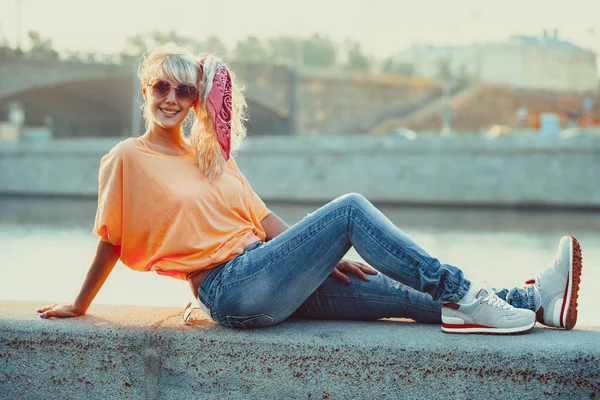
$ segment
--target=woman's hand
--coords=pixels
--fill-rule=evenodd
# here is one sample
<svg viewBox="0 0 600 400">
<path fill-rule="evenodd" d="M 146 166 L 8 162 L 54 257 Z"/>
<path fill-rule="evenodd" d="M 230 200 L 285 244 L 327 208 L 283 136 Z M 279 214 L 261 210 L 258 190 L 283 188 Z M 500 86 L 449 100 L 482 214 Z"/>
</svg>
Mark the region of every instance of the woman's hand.
<svg viewBox="0 0 600 400">
<path fill-rule="evenodd" d="M 77 317 L 85 314 L 85 311 L 78 309 L 72 304 L 52 304 L 42 307 L 38 308 L 37 311 L 39 313 L 41 318 L 62 318 Z"/>
<path fill-rule="evenodd" d="M 366 274 L 374 275 L 378 274 L 378 271 L 363 263 L 344 259 L 342 259 L 337 265 L 333 271 L 329 276 L 337 279 L 344 283 L 351 283 L 350 279 L 346 273 L 348 273 L 356 275 L 360 278 L 365 281 L 370 281 Z"/>
<path fill-rule="evenodd" d="M 83 283 L 80 292 L 75 301 L 71 304 L 53 304 L 38 308 L 37 310 L 41 318 L 64 318 L 81 316 L 85 314 L 92 301 L 106 280 L 120 256 L 121 248 L 110 243 L 100 239 L 97 247 L 96 254 Z"/>
</svg>

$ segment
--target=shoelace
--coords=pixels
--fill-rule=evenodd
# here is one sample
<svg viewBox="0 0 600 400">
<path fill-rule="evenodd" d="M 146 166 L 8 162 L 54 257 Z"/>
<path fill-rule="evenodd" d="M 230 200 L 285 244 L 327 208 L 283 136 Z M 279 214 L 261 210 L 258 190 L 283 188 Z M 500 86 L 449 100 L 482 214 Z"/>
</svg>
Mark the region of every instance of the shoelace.
<svg viewBox="0 0 600 400">
<path fill-rule="evenodd" d="M 514 307 L 509 304 L 494 294 L 489 294 L 486 298 L 482 299 L 482 302 L 484 302 L 492 306 L 500 308 L 504 310 L 512 310 Z"/>
</svg>

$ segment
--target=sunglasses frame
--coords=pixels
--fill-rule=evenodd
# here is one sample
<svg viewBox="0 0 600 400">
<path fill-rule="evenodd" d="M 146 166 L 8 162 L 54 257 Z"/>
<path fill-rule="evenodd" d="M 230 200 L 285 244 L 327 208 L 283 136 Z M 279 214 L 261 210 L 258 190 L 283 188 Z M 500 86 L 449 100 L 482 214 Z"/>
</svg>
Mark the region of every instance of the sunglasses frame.
<svg viewBox="0 0 600 400">
<path fill-rule="evenodd" d="M 192 307 L 192 303 L 190 302 L 189 302 L 184 309 L 184 310 L 182 314 L 182 323 L 185 325 L 187 325 L 190 321 L 192 314 L 193 310 L 199 308 L 197 307 Z"/>
<path fill-rule="evenodd" d="M 198 89 L 195 85 L 186 83 L 178 86 L 171 85 L 168 81 L 162 79 L 158 79 L 150 83 L 146 84 L 150 89 L 151 94 L 157 99 L 166 98 L 172 90 L 175 90 L 175 95 L 179 101 L 193 101 L 197 99 L 199 93 Z M 163 84 L 169 88 L 164 94 L 156 93 L 155 86 L 158 84 Z M 194 91 L 188 90 L 190 96 L 181 95 L 184 86 L 195 89 Z"/>
</svg>

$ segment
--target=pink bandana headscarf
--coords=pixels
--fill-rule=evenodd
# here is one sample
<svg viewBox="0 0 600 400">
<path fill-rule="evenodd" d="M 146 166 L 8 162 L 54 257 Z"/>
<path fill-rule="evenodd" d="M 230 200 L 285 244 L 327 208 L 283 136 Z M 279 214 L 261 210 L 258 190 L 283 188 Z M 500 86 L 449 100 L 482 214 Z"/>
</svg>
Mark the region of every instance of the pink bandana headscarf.
<svg viewBox="0 0 600 400">
<path fill-rule="evenodd" d="M 212 118 L 218 141 L 221 147 L 222 153 L 226 161 L 230 158 L 231 142 L 231 127 L 232 105 L 232 84 L 229 72 L 225 66 L 221 66 L 216 71 L 212 86 L 205 104 Z M 205 59 L 201 59 L 200 64 L 203 69 Z"/>
</svg>

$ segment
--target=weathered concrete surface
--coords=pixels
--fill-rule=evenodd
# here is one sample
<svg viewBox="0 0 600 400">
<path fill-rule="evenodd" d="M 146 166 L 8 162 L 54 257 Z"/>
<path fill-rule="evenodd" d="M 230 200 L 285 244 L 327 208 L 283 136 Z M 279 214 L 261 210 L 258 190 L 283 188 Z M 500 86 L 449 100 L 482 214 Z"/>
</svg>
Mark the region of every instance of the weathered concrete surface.
<svg viewBox="0 0 600 400">
<path fill-rule="evenodd" d="M 120 306 L 93 306 L 86 317 L 67 320 L 40 320 L 34 310 L 42 303 L 0 301 L 0 398 L 163 398 L 169 399 L 190 398 L 224 399 L 261 398 L 504 398 L 512 397 L 526 398 L 593 398 L 600 395 L 600 328 L 579 327 L 571 332 L 537 328 L 527 334 L 514 336 L 450 335 L 442 333 L 439 326 L 420 325 L 399 320 L 357 322 L 291 320 L 273 328 L 248 331 L 237 331 L 217 326 L 198 310 L 193 325 L 181 325 L 179 309 Z"/>
<path fill-rule="evenodd" d="M 538 137 L 488 139 L 476 137 L 409 140 L 353 136 L 323 138 L 250 138 L 238 156 L 238 162 L 257 193 L 266 200 L 309 201 L 324 202 L 349 192 L 358 192 L 375 202 L 405 203 L 435 205 L 467 205 L 512 207 L 529 206 L 567 208 L 600 208 L 600 138 L 589 137 L 566 140 Z M 21 143 L 13 145 L 0 145 L 0 194 L 63 195 L 96 196 L 99 160 L 118 140 L 69 140 L 44 143 Z"/>
</svg>

